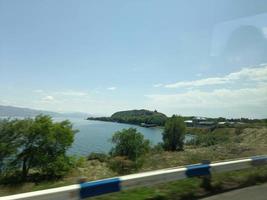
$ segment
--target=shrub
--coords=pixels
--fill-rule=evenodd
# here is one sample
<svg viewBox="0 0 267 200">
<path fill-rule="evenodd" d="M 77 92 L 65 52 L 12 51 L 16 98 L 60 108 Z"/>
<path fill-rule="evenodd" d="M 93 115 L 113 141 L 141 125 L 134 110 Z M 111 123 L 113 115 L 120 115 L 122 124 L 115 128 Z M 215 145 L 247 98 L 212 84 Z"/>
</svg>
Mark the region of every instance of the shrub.
<svg viewBox="0 0 267 200">
<path fill-rule="evenodd" d="M 202 134 L 196 135 L 192 141 L 190 141 L 190 144 L 193 145 L 205 147 L 211 146 L 219 144 L 228 142 L 230 140 L 229 136 L 227 136 L 223 134 L 217 134 L 213 132 L 210 132 L 206 134 Z"/>
<path fill-rule="evenodd" d="M 74 168 L 75 163 L 71 161 L 73 161 L 73 160 L 66 156 L 62 155 L 57 157 L 52 161 L 48 162 L 46 165 L 42 166 L 41 167 L 41 171 L 43 175 L 46 175 L 50 177 L 54 177 L 56 178 L 61 177 L 67 174 L 67 171 L 68 173 L 73 166 Z"/>
<path fill-rule="evenodd" d="M 116 145 L 111 149 L 110 154 L 110 155 L 114 157 L 119 156 L 123 156 L 127 157 L 127 159 L 134 161 L 138 160 L 141 157 L 146 154 L 149 150 L 149 141 L 143 138 L 145 137 L 135 129 L 134 128 L 130 128 L 128 129 L 124 129 L 115 133 L 112 138 L 111 142 Z"/>
<path fill-rule="evenodd" d="M 113 157 L 109 162 L 109 166 L 111 169 L 119 174 L 127 174 L 135 172 L 142 166 L 143 162 L 143 160 L 139 160 L 133 161 L 124 156 L 115 156 L 117 157 Z"/>
<path fill-rule="evenodd" d="M 143 159 L 144 155 L 148 152 L 150 148 L 149 141 L 145 139 L 143 135 L 133 128 L 128 128 L 130 129 L 124 129 L 115 133 L 114 134 L 111 140 L 111 142 L 116 145 L 111 149 L 110 154 L 112 158 L 109 165 L 112 170 L 115 171 L 120 174 L 124 174 L 129 173 L 133 171 L 135 171 L 141 167 L 143 163 Z"/>
<path fill-rule="evenodd" d="M 154 153 L 160 153 L 164 151 L 163 144 L 164 143 L 159 143 L 155 145 L 151 148 L 151 152 Z"/>
<path fill-rule="evenodd" d="M 104 154 L 106 153 L 101 153 L 93 152 L 92 153 L 91 152 L 87 158 L 89 160 L 97 160 L 101 162 L 105 162 L 108 161 L 108 155 Z"/>
<path fill-rule="evenodd" d="M 162 133 L 163 137 L 163 146 L 165 150 L 172 151 L 183 150 L 184 138 L 186 127 L 182 117 L 176 116 L 175 115 L 166 121 L 164 129 L 164 132 Z"/>
</svg>

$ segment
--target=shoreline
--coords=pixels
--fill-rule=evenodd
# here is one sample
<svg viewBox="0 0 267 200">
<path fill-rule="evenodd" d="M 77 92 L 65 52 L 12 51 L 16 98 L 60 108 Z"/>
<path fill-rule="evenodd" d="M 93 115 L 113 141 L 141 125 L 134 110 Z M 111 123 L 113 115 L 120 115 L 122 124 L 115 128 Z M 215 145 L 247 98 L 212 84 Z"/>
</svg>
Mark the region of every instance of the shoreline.
<svg viewBox="0 0 267 200">
<path fill-rule="evenodd" d="M 163 129 L 164 127 L 165 126 L 155 125 L 157 126 L 147 127 L 143 126 L 140 124 L 132 123 L 120 122 L 113 120 L 103 120 L 96 118 L 87 118 L 84 120 L 93 121 L 97 121 L 106 122 L 117 123 L 122 124 L 133 125 L 145 128 L 158 128 Z"/>
</svg>

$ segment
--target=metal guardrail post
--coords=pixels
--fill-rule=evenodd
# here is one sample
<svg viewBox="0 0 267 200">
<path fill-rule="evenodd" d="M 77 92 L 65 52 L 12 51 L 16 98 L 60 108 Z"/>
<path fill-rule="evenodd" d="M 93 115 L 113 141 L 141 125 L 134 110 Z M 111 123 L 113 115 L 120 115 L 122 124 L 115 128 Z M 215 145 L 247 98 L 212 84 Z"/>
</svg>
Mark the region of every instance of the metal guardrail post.
<svg viewBox="0 0 267 200">
<path fill-rule="evenodd" d="M 212 185 L 211 183 L 212 177 L 211 173 L 208 174 L 201 177 L 202 179 L 202 184 L 201 184 L 204 189 L 208 191 L 211 190 L 212 190 Z M 212 163 L 208 160 L 204 160 L 203 159 L 202 164 L 209 164 Z"/>
</svg>

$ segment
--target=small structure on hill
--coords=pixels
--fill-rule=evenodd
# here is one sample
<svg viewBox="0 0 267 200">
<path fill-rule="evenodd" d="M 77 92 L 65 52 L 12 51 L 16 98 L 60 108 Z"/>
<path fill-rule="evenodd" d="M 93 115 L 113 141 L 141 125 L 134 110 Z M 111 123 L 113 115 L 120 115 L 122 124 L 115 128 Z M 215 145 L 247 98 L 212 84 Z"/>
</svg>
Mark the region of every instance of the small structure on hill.
<svg viewBox="0 0 267 200">
<path fill-rule="evenodd" d="M 212 128 L 216 126 L 218 124 L 214 121 L 208 120 L 207 118 L 203 117 L 193 117 L 192 120 L 187 120 L 183 121 L 185 122 L 187 127 L 205 128 Z"/>
<path fill-rule="evenodd" d="M 184 121 L 187 127 L 193 127 L 194 123 L 193 124 L 193 120 L 186 120 Z"/>
</svg>

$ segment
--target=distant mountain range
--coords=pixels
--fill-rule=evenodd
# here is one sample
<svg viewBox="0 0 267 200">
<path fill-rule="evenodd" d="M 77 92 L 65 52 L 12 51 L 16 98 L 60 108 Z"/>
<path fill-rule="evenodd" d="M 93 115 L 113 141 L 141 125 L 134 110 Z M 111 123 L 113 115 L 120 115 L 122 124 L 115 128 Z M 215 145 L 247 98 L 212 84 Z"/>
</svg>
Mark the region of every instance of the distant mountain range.
<svg viewBox="0 0 267 200">
<path fill-rule="evenodd" d="M 49 115 L 53 117 L 71 117 L 84 118 L 84 119 L 88 117 L 88 114 L 86 113 L 75 112 L 71 113 L 61 113 L 49 111 L 39 110 L 32 109 L 28 108 L 24 108 L 11 106 L 6 106 L 0 105 L 0 117 L 32 117 L 36 116 L 40 114 Z"/>
</svg>

